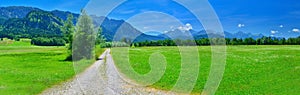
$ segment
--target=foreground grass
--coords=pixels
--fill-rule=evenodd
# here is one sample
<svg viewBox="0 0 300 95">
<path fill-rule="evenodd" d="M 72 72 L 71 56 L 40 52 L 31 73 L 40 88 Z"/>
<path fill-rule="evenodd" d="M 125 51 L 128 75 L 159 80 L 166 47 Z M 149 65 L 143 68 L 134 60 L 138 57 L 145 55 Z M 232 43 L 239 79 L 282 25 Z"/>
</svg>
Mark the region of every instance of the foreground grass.
<svg viewBox="0 0 300 95">
<path fill-rule="evenodd" d="M 216 94 L 283 94 L 292 94 L 292 95 L 300 93 L 300 63 L 300 46 L 227 46 L 227 63 L 223 79 Z M 147 74 L 151 69 L 148 63 L 149 58 L 153 52 L 158 52 L 164 55 L 166 59 L 167 63 L 166 71 L 160 80 L 149 86 L 156 88 L 166 90 L 171 90 L 175 84 L 177 80 L 180 73 L 181 64 L 181 60 L 180 53 L 176 47 L 143 47 L 141 48 L 131 48 L 129 51 L 129 56 L 130 64 L 137 73 L 143 74 Z M 211 47 L 207 46 L 198 47 L 199 52 L 200 64 L 200 68 L 198 78 L 195 86 L 192 93 L 200 93 L 202 90 L 207 80 L 209 74 L 211 59 Z M 137 82 L 142 83 L 143 81 L 128 71 L 128 66 L 125 66 L 124 63 L 126 61 L 125 57 L 119 55 L 122 53 L 121 48 L 114 48 L 112 51 L 115 62 L 118 69 L 129 78 Z M 191 79 L 186 79 L 184 80 L 188 81 Z"/>
<path fill-rule="evenodd" d="M 0 80 L 0 84 L 1 88 L 0 93 L 4 95 L 21 94 L 36 94 L 49 87 L 60 82 L 68 79 L 74 76 L 73 64 L 70 62 L 63 61 L 66 56 L 65 47 L 18 47 L 9 46 L 5 47 L 0 47 L 0 64 L 1 62 L 0 69 L 0 73 L 1 77 Z"/>
<path fill-rule="evenodd" d="M 65 47 L 47 47 L 31 46 L 29 42 L 23 41 L 18 42 L 12 41 L 8 41 L 0 43 L 0 95 L 12 95 L 16 94 L 21 95 L 29 95 L 36 94 L 40 93 L 47 88 L 51 87 L 53 85 L 58 84 L 72 78 L 75 74 L 72 61 L 63 61 L 67 56 L 67 52 Z M 93 63 L 92 61 L 81 61 L 79 66 L 77 66 L 78 72 L 80 72 Z M 96 49 L 97 53 L 102 53 L 105 49 Z"/>
</svg>

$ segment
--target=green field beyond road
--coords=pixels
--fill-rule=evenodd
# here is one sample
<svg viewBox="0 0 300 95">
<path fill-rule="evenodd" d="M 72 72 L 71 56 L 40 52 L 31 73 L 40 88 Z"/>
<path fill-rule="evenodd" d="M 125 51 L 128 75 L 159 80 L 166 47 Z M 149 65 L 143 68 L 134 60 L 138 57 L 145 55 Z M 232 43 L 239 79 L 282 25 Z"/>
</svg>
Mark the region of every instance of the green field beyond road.
<svg viewBox="0 0 300 95">
<path fill-rule="evenodd" d="M 237 94 L 274 94 L 278 95 L 285 94 L 294 95 L 300 93 L 300 51 L 300 46 L 257 46 L 227 46 L 227 53 L 226 66 L 224 76 L 222 81 L 216 93 L 217 94 L 230 94 L 228 95 Z M 156 52 L 161 54 L 165 57 L 167 65 L 164 73 L 160 80 L 149 86 L 159 89 L 167 90 L 171 90 L 175 84 L 177 80 L 180 73 L 181 65 L 181 60 L 180 53 L 177 47 L 142 47 L 138 48 L 129 48 L 129 56 L 130 64 L 137 73 L 142 74 L 146 74 L 151 71 L 151 67 L 148 63 L 151 55 Z M 198 78 L 195 86 L 192 93 L 200 93 L 204 87 L 208 77 L 210 68 L 211 60 L 211 46 L 198 46 L 200 62 L 200 68 Z M 113 48 L 112 50 L 113 58 L 119 71 L 123 73 L 126 77 L 131 79 L 139 83 L 143 83 L 148 80 L 142 80 L 136 76 L 128 70 L 128 66 L 124 65 L 127 59 L 120 53 L 124 53 L 123 48 Z M 190 79 L 186 78 L 185 81 L 190 81 Z M 157 67 L 152 68 L 159 68 L 157 64 Z"/>
</svg>

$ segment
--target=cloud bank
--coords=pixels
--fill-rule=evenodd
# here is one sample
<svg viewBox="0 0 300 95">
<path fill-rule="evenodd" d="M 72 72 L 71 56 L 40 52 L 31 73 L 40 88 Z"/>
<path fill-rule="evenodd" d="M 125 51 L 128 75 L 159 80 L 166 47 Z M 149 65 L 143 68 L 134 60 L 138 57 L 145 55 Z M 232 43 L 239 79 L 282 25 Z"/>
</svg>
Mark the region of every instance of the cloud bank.
<svg viewBox="0 0 300 95">
<path fill-rule="evenodd" d="M 183 26 L 179 26 L 178 29 L 182 31 L 188 31 L 193 29 L 192 25 L 189 23 L 188 23 Z"/>
</svg>

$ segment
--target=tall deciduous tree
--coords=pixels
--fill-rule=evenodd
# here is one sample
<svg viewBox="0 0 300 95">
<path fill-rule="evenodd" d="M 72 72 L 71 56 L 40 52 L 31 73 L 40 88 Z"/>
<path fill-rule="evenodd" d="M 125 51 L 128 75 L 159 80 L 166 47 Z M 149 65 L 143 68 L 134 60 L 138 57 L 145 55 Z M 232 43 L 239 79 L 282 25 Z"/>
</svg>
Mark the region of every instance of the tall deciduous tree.
<svg viewBox="0 0 300 95">
<path fill-rule="evenodd" d="M 96 44 L 101 46 L 104 45 L 104 44 L 106 40 L 106 39 L 102 33 L 102 29 L 99 27 L 98 29 L 96 41 Z"/>
<path fill-rule="evenodd" d="M 81 16 L 80 16 L 76 25 L 76 30 L 74 34 L 73 50 L 73 60 L 80 60 L 85 58 L 86 59 L 93 59 L 94 57 L 94 51 L 96 36 L 97 35 L 92 20 L 93 19 L 89 16 L 88 15 L 85 10 L 82 10 L 81 12 Z"/>
<path fill-rule="evenodd" d="M 67 60 L 71 60 L 72 58 L 72 49 L 73 39 L 73 35 L 75 31 L 75 28 L 73 24 L 73 19 L 74 19 L 72 14 L 69 14 L 66 21 L 65 20 L 63 27 L 62 25 L 61 31 L 63 32 L 64 38 L 69 45 L 67 47 L 69 53 L 69 57 L 68 55 Z"/>
<path fill-rule="evenodd" d="M 2 41 L 4 37 L 3 36 L 3 32 L 2 34 L 3 30 L 3 27 L 4 26 L 0 25 L 0 35 L 1 41 Z"/>
</svg>

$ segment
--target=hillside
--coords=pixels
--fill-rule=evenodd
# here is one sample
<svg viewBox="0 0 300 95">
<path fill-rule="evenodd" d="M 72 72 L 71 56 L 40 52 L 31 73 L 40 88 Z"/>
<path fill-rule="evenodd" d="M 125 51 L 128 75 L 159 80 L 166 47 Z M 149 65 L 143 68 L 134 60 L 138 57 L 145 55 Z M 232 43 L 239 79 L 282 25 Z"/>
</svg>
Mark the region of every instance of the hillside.
<svg viewBox="0 0 300 95">
<path fill-rule="evenodd" d="M 11 7 L 0 7 L 1 16 L 0 17 L 0 27 L 4 27 L 2 32 L 0 28 L 0 37 L 6 37 L 10 38 L 17 37 L 23 37 L 27 38 L 38 37 L 53 37 L 62 36 L 62 34 L 59 28 L 62 26 L 64 20 L 66 20 L 67 16 L 71 13 L 74 17 L 74 26 L 76 23 L 77 19 L 79 16 L 79 14 L 69 12 L 65 11 L 53 10 L 55 11 L 45 11 L 37 8 L 29 7 L 18 6 L 15 6 Z M 141 34 L 141 35 L 137 40 L 136 38 L 137 41 L 154 40 L 165 39 L 161 37 L 152 36 L 144 34 L 138 30 L 136 29 L 128 23 L 122 20 L 108 19 L 110 18 L 95 16 L 91 15 L 92 18 L 96 27 L 100 26 L 102 28 L 104 36 L 105 36 L 108 41 L 112 41 L 113 37 L 117 31 L 126 31 L 128 35 L 120 38 L 119 41 L 121 38 L 134 39 L 132 38 L 128 38 L 134 34 Z"/>
<path fill-rule="evenodd" d="M 63 24 L 63 20 L 59 18 L 48 12 L 39 10 L 37 11 L 32 11 L 25 16 L 27 17 L 21 18 L 10 18 L 7 20 L 2 24 L 3 28 L 3 30 L 1 33 L 0 31 L 1 37 L 14 38 L 12 37 L 23 38 L 44 37 L 53 37 L 62 36 L 62 31 L 61 33 L 60 28 Z"/>
<path fill-rule="evenodd" d="M 61 37 L 62 35 L 60 28 L 62 25 L 64 20 L 66 20 L 68 15 L 71 14 L 74 16 L 74 25 L 75 25 L 80 14 L 73 13 L 66 11 L 55 10 L 51 11 L 45 11 L 41 9 L 37 8 L 30 7 L 16 6 L 10 7 L 0 7 L 0 37 L 6 37 L 11 38 L 18 37 L 16 38 L 24 37 L 22 38 L 45 37 Z M 112 41 L 114 38 L 116 36 L 115 40 L 119 40 L 126 39 L 132 41 L 144 41 L 149 40 L 147 41 L 159 40 L 170 39 L 170 37 L 173 39 L 194 39 L 209 38 L 205 30 L 197 31 L 196 30 L 182 31 L 177 29 L 172 31 L 169 31 L 163 34 L 157 35 L 149 35 L 142 32 L 138 30 L 133 26 L 129 23 L 123 20 L 110 19 L 106 17 L 102 16 L 91 15 L 95 26 L 97 27 L 101 27 L 103 32 L 102 32 L 105 37 L 108 41 Z M 255 34 L 247 33 L 240 31 L 236 33 L 230 33 L 225 30 L 225 38 L 248 38 L 250 37 L 256 39 L 264 36 L 261 34 Z M 216 37 L 222 37 L 218 35 L 210 34 Z M 119 31 L 121 35 L 115 35 Z M 192 34 L 193 38 L 191 38 L 189 32 Z"/>
<path fill-rule="evenodd" d="M 29 12 L 34 11 L 40 11 L 41 9 L 36 8 L 32 7 L 16 6 L 11 6 L 9 7 L 0 7 L 0 18 L 6 19 L 13 18 L 24 18 Z"/>
</svg>

